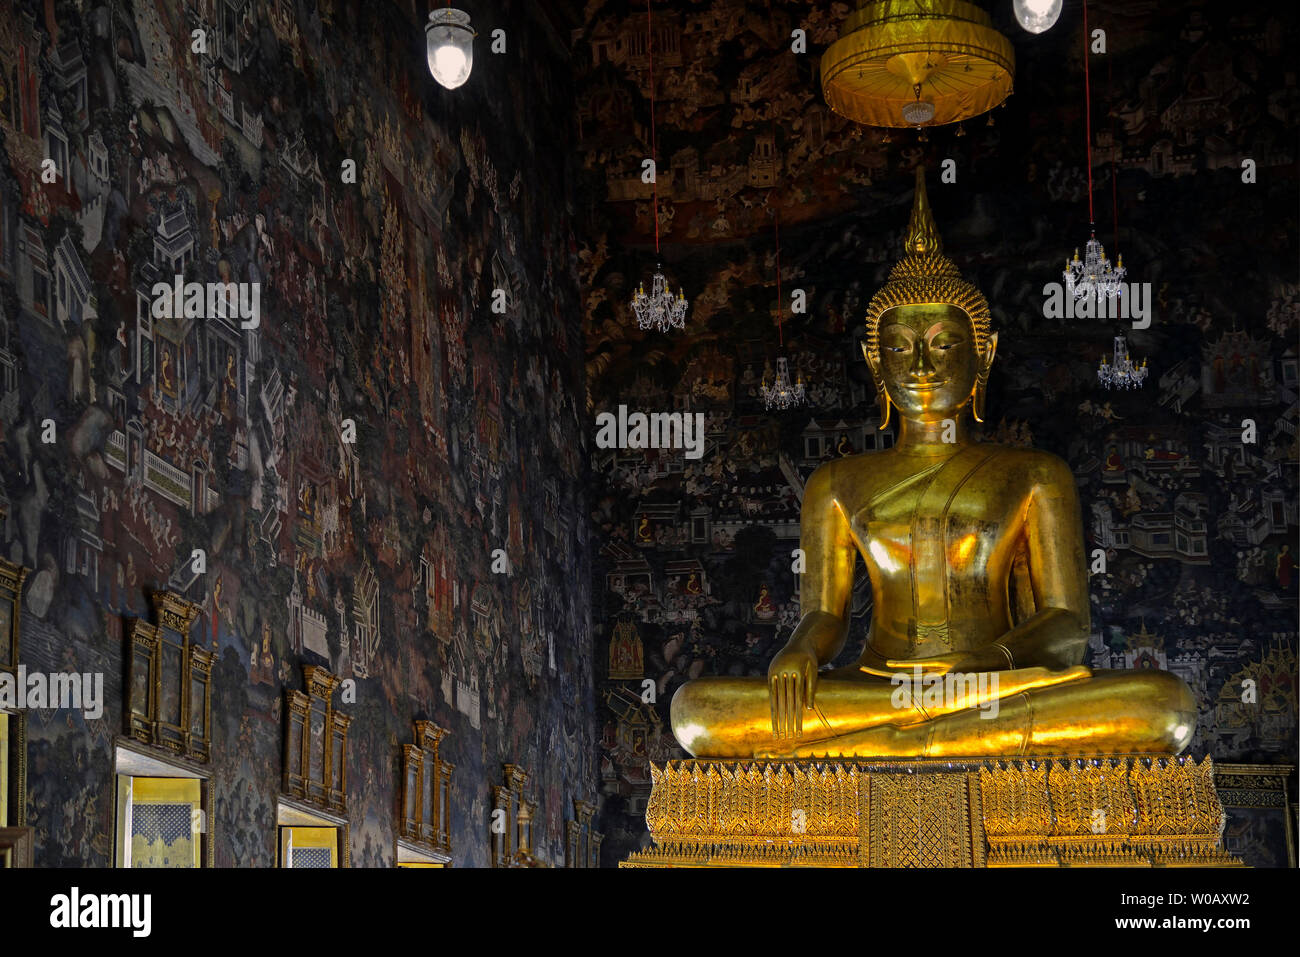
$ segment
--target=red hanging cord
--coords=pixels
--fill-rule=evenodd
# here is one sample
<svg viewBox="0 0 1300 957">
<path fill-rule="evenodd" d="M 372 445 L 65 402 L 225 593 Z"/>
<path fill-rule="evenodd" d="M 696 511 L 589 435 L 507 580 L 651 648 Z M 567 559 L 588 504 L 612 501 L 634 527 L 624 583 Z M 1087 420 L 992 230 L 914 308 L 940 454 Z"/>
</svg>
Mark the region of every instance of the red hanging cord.
<svg viewBox="0 0 1300 957">
<path fill-rule="evenodd" d="M 651 11 L 651 0 L 647 0 L 647 41 L 650 105 L 650 113 L 652 145 L 652 165 L 654 170 L 653 187 L 653 206 L 652 213 L 655 231 L 656 255 L 659 256 L 660 248 L 657 194 L 657 147 L 655 135 L 655 112 L 654 89 L 653 60 L 653 33 Z"/>
<path fill-rule="evenodd" d="M 1117 179 L 1115 161 L 1115 153 L 1117 148 L 1118 138 L 1115 134 L 1115 124 L 1112 117 L 1111 169 L 1114 239 L 1114 250 L 1117 255 L 1119 251 L 1118 236 Z M 1112 62 L 1108 56 L 1107 64 L 1108 68 L 1108 82 L 1107 99 L 1113 110 L 1113 75 Z"/>
<path fill-rule="evenodd" d="M 778 310 L 777 315 L 780 346 L 783 352 L 784 347 L 782 322 L 783 302 L 781 291 L 781 275 L 779 229 L 779 209 L 774 207 L 775 222 L 774 226 L 776 253 L 776 271 L 778 302 Z"/>
<path fill-rule="evenodd" d="M 1085 76 L 1085 114 L 1086 146 L 1088 181 L 1088 189 L 1090 224 L 1094 224 L 1092 169 L 1091 154 L 1091 132 L 1090 115 L 1091 109 L 1089 60 L 1090 52 L 1089 37 L 1087 17 L 1087 0 L 1083 0 L 1083 28 L 1085 44 L 1084 54 Z"/>
</svg>

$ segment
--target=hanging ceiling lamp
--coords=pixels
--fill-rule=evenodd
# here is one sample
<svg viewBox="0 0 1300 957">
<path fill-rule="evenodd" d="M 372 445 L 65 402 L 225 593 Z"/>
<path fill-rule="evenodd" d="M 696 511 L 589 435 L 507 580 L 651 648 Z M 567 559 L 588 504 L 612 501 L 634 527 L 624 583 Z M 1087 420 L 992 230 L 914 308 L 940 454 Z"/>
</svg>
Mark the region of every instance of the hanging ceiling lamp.
<svg viewBox="0 0 1300 957">
<path fill-rule="evenodd" d="M 1022 28 L 1031 33 L 1038 34 L 1050 29 L 1058 20 L 1062 7 L 1062 0 L 1014 0 L 1013 5 L 1014 14 Z"/>
<path fill-rule="evenodd" d="M 477 33 L 470 27 L 470 16 L 466 13 L 448 6 L 431 12 L 426 26 L 427 60 L 431 75 L 446 89 L 457 89 L 468 79 L 473 65 L 473 40 Z"/>
<path fill-rule="evenodd" d="M 765 369 L 761 385 L 761 394 L 767 410 L 777 409 L 784 410 L 801 404 L 805 401 L 806 391 L 801 379 L 791 382 L 786 356 L 780 356 L 777 360 L 777 369 L 773 383 L 769 388 L 767 375 L 769 370 Z M 774 210 L 775 259 L 777 284 L 777 319 L 780 348 L 784 349 L 782 314 L 784 304 L 781 292 L 781 279 L 779 229 L 779 210 Z"/>
<path fill-rule="evenodd" d="M 1089 35 L 1087 25 L 1087 5 L 1085 0 L 1083 7 L 1084 59 L 1085 73 L 1085 132 L 1090 224 L 1090 237 L 1086 244 L 1084 259 L 1080 259 L 1076 248 L 1073 260 L 1067 260 L 1063 276 L 1066 294 L 1078 299 L 1091 297 L 1097 300 L 1117 298 L 1124 290 L 1126 272 L 1120 256 L 1118 264 L 1112 264 L 1105 255 L 1104 248 L 1096 238 L 1095 231 L 1091 146 L 1091 112 L 1089 50 Z"/>
<path fill-rule="evenodd" d="M 664 333 L 673 328 L 684 328 L 688 303 L 683 291 L 673 296 L 659 263 L 653 276 L 651 293 L 647 296 L 643 284 L 639 285 L 630 305 L 641 330 L 653 329 Z M 652 161 L 655 171 L 653 182 L 652 216 L 654 220 L 656 255 L 660 253 L 659 222 L 659 211 L 657 197 L 657 144 L 655 134 L 655 114 L 653 60 L 653 26 L 651 17 L 650 0 L 647 0 L 647 30 L 648 74 L 650 97 L 650 124 L 652 144 Z"/>
<path fill-rule="evenodd" d="M 878 0 L 861 6 L 844 21 L 840 37 L 821 58 L 821 82 L 824 98 L 833 111 L 857 122 L 878 127 L 944 125 L 979 115 L 1001 104 L 1012 91 L 1015 65 L 1012 44 L 992 26 L 988 14 L 965 0 Z"/>
<path fill-rule="evenodd" d="M 1067 294 L 1079 300 L 1088 297 L 1114 299 L 1123 292 L 1126 272 L 1121 256 L 1117 264 L 1112 265 L 1106 256 L 1104 248 L 1096 238 L 1094 226 L 1085 247 L 1084 259 L 1080 259 L 1077 247 L 1072 260 L 1067 260 L 1063 276 Z"/>
<path fill-rule="evenodd" d="M 777 370 L 773 384 L 769 388 L 766 370 L 764 375 L 761 390 L 766 409 L 770 410 L 775 409 L 784 410 L 801 404 L 805 401 L 806 393 L 805 387 L 800 380 L 792 383 L 789 374 L 787 359 L 783 356 L 777 358 Z"/>
<path fill-rule="evenodd" d="M 652 279 L 652 291 L 647 295 L 643 283 L 639 286 L 632 303 L 632 308 L 637 320 L 639 328 L 643 330 L 654 329 L 661 332 L 666 332 L 673 328 L 684 328 L 688 303 L 681 291 L 675 297 L 667 286 L 667 280 L 658 265 Z"/>
<path fill-rule="evenodd" d="M 1134 365 L 1129 355 L 1125 337 L 1117 334 L 1113 341 L 1113 363 L 1108 363 L 1103 355 L 1098 372 L 1098 379 L 1102 386 L 1108 389 L 1122 389 L 1126 390 L 1139 388 L 1146 379 L 1148 372 L 1146 358 L 1142 360 L 1141 365 Z"/>
</svg>

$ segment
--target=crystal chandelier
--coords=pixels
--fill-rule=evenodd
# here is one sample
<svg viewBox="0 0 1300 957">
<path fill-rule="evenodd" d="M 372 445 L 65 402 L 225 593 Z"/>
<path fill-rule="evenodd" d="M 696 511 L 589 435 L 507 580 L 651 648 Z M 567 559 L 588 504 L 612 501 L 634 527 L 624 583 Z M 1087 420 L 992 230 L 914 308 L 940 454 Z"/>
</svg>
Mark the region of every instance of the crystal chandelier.
<svg viewBox="0 0 1300 957">
<path fill-rule="evenodd" d="M 666 278 L 658 265 L 652 280 L 652 292 L 647 295 L 643 283 L 639 286 L 631 304 L 640 329 L 655 329 L 661 332 L 666 332 L 672 328 L 684 328 L 688 302 L 683 292 L 679 292 L 675 298 L 667 286 Z"/>
<path fill-rule="evenodd" d="M 1125 336 L 1119 335 L 1114 337 L 1114 363 L 1109 365 L 1103 355 L 1098 372 L 1098 378 L 1103 387 L 1110 389 L 1134 389 L 1140 387 L 1145 380 L 1148 372 L 1145 357 L 1140 366 L 1134 366 L 1129 356 Z"/>
<path fill-rule="evenodd" d="M 778 357 L 777 362 L 777 370 L 774 383 L 769 388 L 766 370 L 762 381 L 761 390 L 766 407 L 769 411 L 774 408 L 784 410 L 801 404 L 805 401 L 806 391 L 801 379 L 792 384 L 790 378 L 786 357 Z"/>
<path fill-rule="evenodd" d="M 1066 293 L 1079 301 L 1092 297 L 1099 304 L 1105 299 L 1114 300 L 1124 291 L 1126 271 L 1120 255 L 1114 265 L 1107 259 L 1103 247 L 1095 236 L 1095 219 L 1091 122 L 1090 55 L 1087 8 L 1087 0 L 1083 1 L 1083 31 L 1085 42 L 1083 58 L 1084 70 L 1085 106 L 1084 113 L 1088 201 L 1090 225 L 1090 237 L 1086 244 L 1084 260 L 1080 260 L 1077 247 L 1073 259 L 1067 261 L 1063 275 Z M 1118 244 L 1118 221 L 1117 186 L 1112 162 L 1111 184 L 1115 211 L 1116 244 Z M 1029 7 L 1044 8 L 1052 5 L 1035 0 Z M 1052 22 L 1059 13 L 1059 3 L 1051 16 Z M 1026 23 L 1026 29 L 1037 32 Z M 1043 28 L 1051 27 L 1050 21 Z"/>
<path fill-rule="evenodd" d="M 688 302 L 682 290 L 675 298 L 668 288 L 661 264 L 658 264 L 652 279 L 652 292 L 647 296 L 643 283 L 639 285 L 631 305 L 641 330 L 656 329 L 660 332 L 684 328 Z M 653 25 L 649 0 L 647 0 L 647 43 L 650 105 L 651 161 L 652 168 L 657 168 L 657 149 L 655 133 L 655 111 L 653 59 Z M 660 250 L 660 212 L 657 189 L 657 175 L 652 175 L 652 215 L 654 222 L 656 255 Z"/>
<path fill-rule="evenodd" d="M 1123 291 L 1126 272 L 1121 255 L 1117 264 L 1111 264 L 1105 254 L 1103 246 L 1096 238 L 1094 229 L 1086 245 L 1084 259 L 1080 260 L 1077 248 L 1073 260 L 1068 260 L 1063 275 L 1067 294 L 1076 299 L 1083 299 L 1091 296 L 1099 300 L 1103 297 L 1114 299 Z"/>
</svg>

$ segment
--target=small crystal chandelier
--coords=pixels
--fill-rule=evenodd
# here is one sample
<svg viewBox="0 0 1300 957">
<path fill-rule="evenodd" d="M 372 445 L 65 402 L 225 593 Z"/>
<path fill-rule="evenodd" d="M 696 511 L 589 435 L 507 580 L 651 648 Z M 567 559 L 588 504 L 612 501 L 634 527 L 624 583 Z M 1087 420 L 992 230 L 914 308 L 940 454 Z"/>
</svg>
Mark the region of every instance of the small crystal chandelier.
<svg viewBox="0 0 1300 957">
<path fill-rule="evenodd" d="M 1067 260 L 1063 275 L 1066 292 L 1075 299 L 1094 298 L 1099 304 L 1105 299 L 1113 300 L 1124 292 L 1126 271 L 1120 255 L 1114 265 L 1107 259 L 1103 247 L 1095 236 L 1092 141 L 1091 128 L 1090 59 L 1087 0 L 1083 0 L 1084 72 L 1084 90 L 1085 144 L 1090 233 L 1086 246 L 1084 259 L 1080 261 L 1077 246 L 1073 260 Z M 1059 14 L 1059 6 L 1035 0 L 1025 5 L 1050 16 L 1052 23 Z M 1118 210 L 1116 184 L 1112 166 L 1112 192 L 1115 199 L 1116 241 L 1118 245 Z M 1032 32 L 1039 32 L 1026 23 L 1022 17 L 1022 22 Z M 1051 22 L 1046 22 L 1042 29 L 1050 28 Z"/>
<path fill-rule="evenodd" d="M 652 292 L 647 296 L 643 283 L 639 285 L 631 305 L 641 330 L 656 329 L 660 332 L 684 328 L 688 303 L 682 290 L 675 298 L 668 288 L 661 264 L 657 264 L 652 280 Z M 647 2 L 647 51 L 649 59 L 650 87 L 650 121 L 652 156 L 651 160 L 652 166 L 657 166 L 657 153 L 655 131 L 655 107 L 653 73 L 653 26 L 649 2 Z M 656 255 L 660 251 L 659 206 L 657 188 L 657 175 L 652 180 L 652 214 L 654 222 Z"/>
<path fill-rule="evenodd" d="M 658 265 L 652 280 L 652 291 L 648 296 L 644 289 L 644 283 L 640 285 L 633 299 L 632 308 L 636 316 L 639 328 L 645 330 L 652 328 L 665 333 L 672 328 L 684 328 L 688 301 L 680 291 L 675 298 L 667 286 L 667 280 Z"/>
<path fill-rule="evenodd" d="M 1140 387 L 1147 377 L 1148 371 L 1145 357 L 1140 366 L 1134 366 L 1129 356 L 1125 336 L 1119 335 L 1114 337 L 1114 363 L 1109 365 L 1103 355 L 1098 372 L 1098 379 L 1102 386 L 1108 389 L 1134 389 Z"/>
<path fill-rule="evenodd" d="M 766 369 L 762 380 L 761 391 L 767 410 L 775 408 L 781 411 L 804 403 L 806 396 L 806 390 L 800 378 L 792 385 L 786 357 L 778 357 L 777 362 L 777 370 L 773 386 L 768 386 Z"/>
<path fill-rule="evenodd" d="M 1080 260 L 1077 248 L 1073 260 L 1068 260 L 1063 275 L 1067 294 L 1078 300 L 1091 296 L 1100 300 L 1103 296 L 1112 300 L 1123 292 L 1126 272 L 1121 255 L 1117 264 L 1112 265 L 1105 255 L 1104 248 L 1096 238 L 1094 228 L 1086 245 L 1084 259 Z"/>
<path fill-rule="evenodd" d="M 468 79 L 473 65 L 473 40 L 477 33 L 470 27 L 470 16 L 461 10 L 448 7 L 431 11 L 426 28 L 427 64 L 434 79 L 447 89 L 456 89 Z"/>
</svg>

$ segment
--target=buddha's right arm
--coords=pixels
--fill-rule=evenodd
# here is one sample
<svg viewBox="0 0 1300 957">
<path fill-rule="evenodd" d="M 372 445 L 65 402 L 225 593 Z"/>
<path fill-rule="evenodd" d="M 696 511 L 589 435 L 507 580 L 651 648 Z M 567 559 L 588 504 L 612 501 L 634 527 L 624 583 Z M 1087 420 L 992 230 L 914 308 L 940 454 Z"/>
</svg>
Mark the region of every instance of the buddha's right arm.
<svg viewBox="0 0 1300 957">
<path fill-rule="evenodd" d="M 843 648 L 847 638 L 848 624 L 846 619 L 821 611 L 815 611 L 804 614 L 785 648 L 804 648 L 817 659 L 819 665 L 825 665 L 834 659 Z"/>
<path fill-rule="evenodd" d="M 833 481 L 837 463 L 830 463 L 816 470 L 806 485 L 801 512 L 801 546 L 805 564 L 800 583 L 800 603 L 801 619 L 786 647 L 800 647 L 813 654 L 821 665 L 827 664 L 837 656 L 845 644 L 848 630 L 848 608 L 851 597 L 856 551 L 848 521 L 834 492 Z"/>
</svg>

